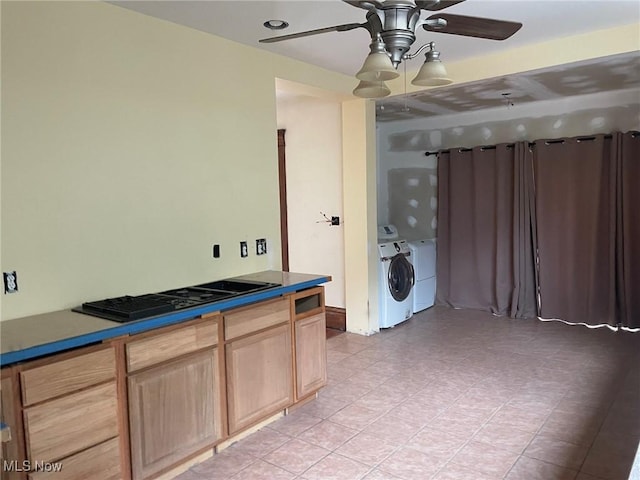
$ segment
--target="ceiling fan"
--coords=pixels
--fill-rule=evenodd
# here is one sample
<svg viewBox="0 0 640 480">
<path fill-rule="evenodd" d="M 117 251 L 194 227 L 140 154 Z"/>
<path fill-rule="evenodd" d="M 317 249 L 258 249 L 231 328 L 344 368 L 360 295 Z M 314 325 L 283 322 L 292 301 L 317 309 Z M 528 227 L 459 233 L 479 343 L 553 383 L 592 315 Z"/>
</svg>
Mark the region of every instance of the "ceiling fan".
<svg viewBox="0 0 640 480">
<path fill-rule="evenodd" d="M 425 63 L 412 83 L 416 85 L 431 86 L 452 83 L 439 59 L 439 52 L 435 50 L 433 41 L 424 45 L 412 54 L 407 53 L 416 39 L 416 30 L 420 27 L 427 31 L 497 40 L 507 39 L 522 27 L 522 23 L 494 19 L 442 13 L 437 13 L 421 20 L 422 11 L 439 11 L 466 0 L 342 0 L 347 4 L 366 10 L 366 21 L 362 23 L 350 23 L 258 40 L 262 43 L 271 43 L 331 32 L 340 32 L 363 28 L 369 32 L 371 37 L 370 52 L 362 68 L 355 76 L 362 82 L 354 91 L 355 95 L 373 98 L 389 95 L 390 91 L 383 81 L 398 77 L 397 67 L 404 60 L 413 58 L 427 48 Z"/>
</svg>

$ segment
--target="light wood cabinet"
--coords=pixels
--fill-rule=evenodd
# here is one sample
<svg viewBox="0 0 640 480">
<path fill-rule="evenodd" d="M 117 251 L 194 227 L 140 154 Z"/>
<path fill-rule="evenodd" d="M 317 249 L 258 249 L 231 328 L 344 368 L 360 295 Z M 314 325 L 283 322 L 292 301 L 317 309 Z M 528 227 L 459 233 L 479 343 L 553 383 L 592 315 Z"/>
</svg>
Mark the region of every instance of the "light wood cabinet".
<svg viewBox="0 0 640 480">
<path fill-rule="evenodd" d="M 296 402 L 315 393 L 327 383 L 326 350 L 326 322 L 324 302 L 324 287 L 317 287 L 298 292 L 292 296 L 292 306 L 295 361 L 295 394 Z"/>
<path fill-rule="evenodd" d="M 45 462 L 63 465 L 62 471 L 51 477 L 55 472 L 29 471 L 29 478 L 63 478 L 68 479 L 91 478 L 90 476 L 74 475 L 74 468 L 66 469 L 67 461 L 72 465 L 78 463 L 77 457 L 91 459 L 91 465 L 109 465 L 110 476 L 100 477 L 94 474 L 94 478 L 124 478 L 121 459 L 120 432 L 121 413 L 119 409 L 115 349 L 112 345 L 82 349 L 31 362 L 20 366 L 22 409 L 26 456 L 31 466 Z M 108 451 L 100 447 L 106 442 L 112 446 Z"/>
<path fill-rule="evenodd" d="M 290 323 L 286 323 L 230 342 L 226 344 L 227 399 L 229 432 L 232 435 L 278 412 L 291 405 L 293 401 L 292 374 L 292 352 Z"/>
<path fill-rule="evenodd" d="M 10 369 L 3 369 L 0 387 L 1 408 L 0 413 L 0 421 L 3 425 L 1 446 L 0 471 L 0 478 L 3 480 L 24 480 L 25 474 L 16 468 L 2 468 L 6 465 L 16 466 L 21 466 L 24 458 L 23 448 L 24 448 L 22 435 L 21 424 L 19 416 L 20 409 L 19 400 L 15 386 L 15 378 Z"/>
<path fill-rule="evenodd" d="M 296 367 L 296 400 L 302 399 L 316 392 L 327 383 L 326 356 L 326 334 L 325 313 L 320 313 L 294 322 Z"/>
<path fill-rule="evenodd" d="M 194 320 L 128 337 L 123 336 L 104 343 L 35 360 L 1 369 L 1 420 L 11 431 L 12 440 L 2 443 L 2 461 L 14 462 L 17 471 L 1 471 L 0 480 L 145 480 L 163 476 L 184 462 L 205 452 L 299 402 L 308 399 L 327 383 L 324 292 L 322 286 L 243 306 L 221 314 L 216 312 Z M 63 465 L 62 471 L 22 471 L 25 461 Z"/>
<path fill-rule="evenodd" d="M 207 321 L 132 342 L 128 351 L 135 352 L 140 345 L 152 346 L 160 351 L 158 358 L 164 359 L 167 350 L 160 347 L 168 339 L 190 338 L 194 332 L 200 332 L 199 344 L 207 347 L 194 353 L 189 353 L 132 374 L 128 377 L 129 415 L 132 473 L 133 480 L 148 478 L 173 466 L 188 457 L 208 447 L 212 447 L 223 438 L 225 432 L 223 427 L 224 405 L 222 400 L 220 359 L 218 347 L 211 346 L 217 339 L 218 321 Z M 156 350 L 149 350 L 146 357 L 153 358 Z M 202 332 L 209 332 L 210 335 L 201 336 Z"/>
</svg>

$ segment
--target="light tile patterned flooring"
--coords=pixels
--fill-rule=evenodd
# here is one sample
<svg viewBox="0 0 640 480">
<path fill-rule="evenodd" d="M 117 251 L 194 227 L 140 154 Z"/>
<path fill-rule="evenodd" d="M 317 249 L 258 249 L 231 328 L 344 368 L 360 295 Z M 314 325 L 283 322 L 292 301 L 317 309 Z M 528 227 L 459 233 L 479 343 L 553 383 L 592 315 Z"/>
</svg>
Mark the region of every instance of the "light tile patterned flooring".
<svg viewBox="0 0 640 480">
<path fill-rule="evenodd" d="M 406 323 L 370 337 L 346 333 L 328 340 L 329 383 L 314 400 L 179 476 L 179 480 L 358 480 L 498 480 L 627 480 L 640 437 L 640 333 L 616 332 L 550 322 L 501 318 L 482 312 L 435 307 L 416 315 Z"/>
</svg>

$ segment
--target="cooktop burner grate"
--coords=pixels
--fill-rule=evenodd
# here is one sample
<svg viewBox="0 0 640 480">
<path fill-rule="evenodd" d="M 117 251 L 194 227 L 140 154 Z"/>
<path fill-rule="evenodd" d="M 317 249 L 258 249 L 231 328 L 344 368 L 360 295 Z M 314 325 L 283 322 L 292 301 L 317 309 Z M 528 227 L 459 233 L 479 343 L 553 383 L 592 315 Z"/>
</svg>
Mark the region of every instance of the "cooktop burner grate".
<svg viewBox="0 0 640 480">
<path fill-rule="evenodd" d="M 120 321 L 134 320 L 170 312 L 174 311 L 176 307 L 172 303 L 170 298 L 154 294 L 148 294 L 137 296 L 125 296 L 113 298 L 92 302 L 87 302 L 82 305 L 84 310 L 105 313 L 121 319 Z"/>
</svg>

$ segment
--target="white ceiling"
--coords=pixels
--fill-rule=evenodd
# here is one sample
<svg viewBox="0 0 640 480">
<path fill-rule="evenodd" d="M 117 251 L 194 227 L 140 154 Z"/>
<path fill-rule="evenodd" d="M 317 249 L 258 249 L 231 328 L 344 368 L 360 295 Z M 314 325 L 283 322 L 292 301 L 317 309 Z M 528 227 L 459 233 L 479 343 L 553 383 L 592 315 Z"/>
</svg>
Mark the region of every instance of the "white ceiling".
<svg viewBox="0 0 640 480">
<path fill-rule="evenodd" d="M 361 23 L 365 21 L 365 11 L 338 0 L 256 1 L 238 1 L 147 0 L 143 1 L 115 1 L 109 2 L 132 10 L 306 62 L 352 76 L 359 69 L 368 51 L 369 33 L 362 28 L 346 32 L 334 32 L 269 44 L 258 43 L 258 39 L 352 22 Z M 618 26 L 640 23 L 640 0 L 468 0 L 448 8 L 444 12 L 522 22 L 524 26 L 514 36 L 504 41 L 498 41 L 419 31 L 414 47 L 433 40 L 444 62 L 493 53 L 557 38 Z M 420 115 L 430 115 L 472 108 L 485 108 L 505 91 L 511 92 L 515 100 L 522 102 L 553 98 L 558 95 L 571 95 L 617 88 L 639 88 L 640 72 L 638 51 L 630 56 L 606 59 L 514 76 L 509 79 L 492 79 L 469 86 L 454 85 L 411 94 L 409 100 L 414 108 L 401 110 L 407 100 L 391 97 L 377 103 L 386 107 L 378 112 L 378 121 L 402 119 Z M 262 25 L 268 19 L 281 19 L 290 23 L 289 28 L 274 33 Z M 588 77 L 597 75 L 596 82 L 567 82 L 561 78 Z M 479 91 L 493 92 L 490 98 Z M 577 73 L 566 70 L 573 67 L 578 68 Z M 625 60 L 632 61 L 625 70 Z M 422 12 L 425 18 L 433 12 Z M 408 67 L 414 70 L 420 63 Z M 614 81 L 609 82 L 610 73 Z"/>
<path fill-rule="evenodd" d="M 259 39 L 340 24 L 364 22 L 366 11 L 337 0 L 311 1 L 243 1 L 146 0 L 142 1 L 118 1 L 110 2 L 142 13 L 223 37 L 240 43 L 267 50 L 349 75 L 358 71 L 368 51 L 370 40 L 368 32 L 362 28 L 346 32 L 335 32 L 270 44 L 259 44 Z M 442 12 L 509 20 L 523 23 L 523 28 L 508 40 L 498 41 L 419 31 L 415 47 L 433 40 L 444 61 L 454 61 L 548 40 L 611 27 L 640 22 L 640 3 L 636 0 L 468 0 L 448 8 Z M 270 19 L 282 19 L 290 23 L 289 28 L 275 33 L 265 28 L 262 23 Z M 423 12 L 424 19 L 433 12 Z"/>
</svg>

